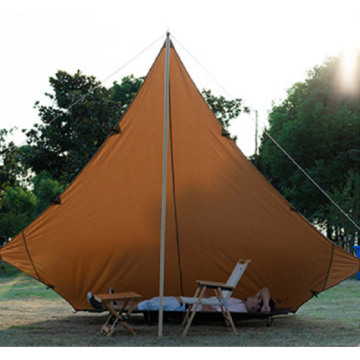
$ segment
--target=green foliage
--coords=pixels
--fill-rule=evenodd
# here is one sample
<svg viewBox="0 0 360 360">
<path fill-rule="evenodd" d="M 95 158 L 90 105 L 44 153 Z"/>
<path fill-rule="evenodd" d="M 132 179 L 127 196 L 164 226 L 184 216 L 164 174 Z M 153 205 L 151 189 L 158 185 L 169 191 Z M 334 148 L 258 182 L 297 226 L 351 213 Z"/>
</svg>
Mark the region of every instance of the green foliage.
<svg viewBox="0 0 360 360">
<path fill-rule="evenodd" d="M 20 271 L 18 269 L 11 265 L 4 262 L 0 261 L 0 285 L 2 282 L 2 280 L 8 281 L 10 279 L 8 278 L 13 278 L 17 276 L 18 275 Z M 1 297 L 1 290 L 0 292 L 0 299 Z"/>
<path fill-rule="evenodd" d="M 240 99 L 231 100 L 227 100 L 222 96 L 217 97 L 212 94 L 211 90 L 203 89 L 201 93 L 203 97 L 212 111 L 216 117 L 220 122 L 225 129 L 228 129 L 231 120 L 238 117 L 242 111 L 241 106 L 242 100 Z M 236 136 L 232 138 L 235 142 L 237 138 Z"/>
<path fill-rule="evenodd" d="M 13 237 L 31 222 L 36 204 L 36 198 L 34 194 L 20 187 L 9 187 L 5 189 L 0 210 L 0 237 Z"/>
<path fill-rule="evenodd" d="M 2 197 L 4 196 L 4 192 L 7 187 L 16 186 L 20 186 L 20 182 L 19 177 L 25 179 L 27 174 L 27 170 L 22 166 L 21 161 L 21 156 L 18 150 L 13 142 L 7 143 L 5 138 L 9 135 L 11 135 L 16 128 L 8 130 L 4 129 L 0 129 L 0 195 L 0 207 L 2 202 Z"/>
<path fill-rule="evenodd" d="M 53 102 L 54 106 L 42 106 L 38 102 L 34 105 L 38 110 L 42 124 L 36 124 L 34 129 L 26 132 L 28 142 L 31 146 L 30 151 L 25 156 L 26 166 L 30 167 L 37 175 L 44 170 L 54 178 L 66 183 L 70 183 L 90 159 L 112 130 L 123 114 L 123 110 L 120 103 L 113 100 L 113 91 L 103 87 L 92 77 L 83 76 L 79 71 L 73 76 L 63 71 L 59 71 L 54 78 L 50 78 L 50 84 L 55 94 L 46 94 Z"/>
<path fill-rule="evenodd" d="M 334 201 L 338 204 L 345 213 L 349 215 L 352 220 L 359 225 L 360 215 L 360 172 L 356 172 L 351 169 L 348 174 L 345 174 L 345 182 L 335 189 L 329 194 Z M 357 243 L 358 233 L 356 228 L 343 214 L 339 215 L 339 210 L 329 204 L 327 207 L 327 214 L 328 223 L 331 224 L 331 232 L 333 237 L 336 241 L 339 244 L 350 252 L 353 250 L 353 246 Z"/>
<path fill-rule="evenodd" d="M 345 197 L 355 195 L 346 190 L 350 174 L 360 174 L 360 92 L 346 91 L 339 75 L 342 63 L 342 57 L 329 60 L 309 73 L 308 77 L 305 82 L 295 84 L 288 92 L 287 98 L 278 106 L 274 106 L 269 117 L 269 133 L 286 151 L 320 186 L 326 193 L 335 195 L 348 210 L 355 219 L 359 218 L 356 209 L 349 207 L 352 202 L 345 201 Z M 343 221 L 333 219 L 335 215 L 329 201 L 279 149 L 265 134 L 261 142 L 259 161 L 259 169 L 267 178 L 290 202 L 298 210 L 310 221 L 322 226 L 326 230 L 329 237 L 337 240 L 335 233 L 345 226 L 339 224 Z M 356 80 L 360 85 L 360 74 L 355 72 Z M 342 217 L 340 212 L 335 208 L 338 217 Z"/>
<path fill-rule="evenodd" d="M 65 185 L 61 184 L 56 180 L 52 179 L 46 172 L 43 172 L 38 175 L 34 177 L 32 181 L 34 185 L 34 189 L 33 192 L 37 199 L 36 204 L 35 212 L 34 213 L 34 217 L 38 216 L 41 213 L 65 190 Z"/>
<path fill-rule="evenodd" d="M 56 180 L 52 179 L 47 173 L 43 172 L 32 179 L 33 186 L 33 190 L 26 189 L 18 186 L 12 187 L 8 187 L 3 191 L 2 200 L 0 204 L 0 246 L 18 233 L 29 224 L 52 203 L 52 201 L 64 191 L 65 187 Z"/>
<path fill-rule="evenodd" d="M 136 78 L 132 75 L 122 78 L 121 85 L 116 82 L 113 83 L 112 92 L 113 90 L 113 100 L 122 104 L 123 110 L 126 110 L 134 98 L 143 82 L 144 82 L 144 77 Z"/>
</svg>

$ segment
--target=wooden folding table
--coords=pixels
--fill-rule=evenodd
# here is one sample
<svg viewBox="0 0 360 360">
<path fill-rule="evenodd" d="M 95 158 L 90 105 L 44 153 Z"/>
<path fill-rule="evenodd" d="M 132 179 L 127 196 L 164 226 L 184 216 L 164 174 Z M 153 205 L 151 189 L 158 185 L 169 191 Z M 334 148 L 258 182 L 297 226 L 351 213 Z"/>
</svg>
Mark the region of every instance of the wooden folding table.
<svg viewBox="0 0 360 360">
<path fill-rule="evenodd" d="M 95 294 L 94 296 L 97 301 L 101 302 L 106 309 L 109 310 L 110 314 L 106 322 L 102 327 L 101 332 L 105 332 L 110 337 L 114 331 L 116 326 L 120 323 L 125 329 L 129 331 L 134 335 L 136 334 L 134 330 L 127 322 L 132 312 L 141 300 L 142 296 L 136 293 L 132 292 L 122 292 L 124 293 L 100 294 Z"/>
</svg>

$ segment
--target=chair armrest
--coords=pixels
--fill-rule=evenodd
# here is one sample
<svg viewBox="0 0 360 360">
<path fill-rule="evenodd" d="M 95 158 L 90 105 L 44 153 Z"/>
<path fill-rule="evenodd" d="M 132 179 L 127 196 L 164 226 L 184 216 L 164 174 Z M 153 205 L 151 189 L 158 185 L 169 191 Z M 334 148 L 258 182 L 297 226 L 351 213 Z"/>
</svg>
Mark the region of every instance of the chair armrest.
<svg viewBox="0 0 360 360">
<path fill-rule="evenodd" d="M 215 289 L 220 288 L 224 290 L 233 290 L 234 288 L 234 287 L 225 283 L 215 282 L 198 280 L 196 282 L 198 283 L 198 287 L 206 286 L 208 288 Z"/>
</svg>

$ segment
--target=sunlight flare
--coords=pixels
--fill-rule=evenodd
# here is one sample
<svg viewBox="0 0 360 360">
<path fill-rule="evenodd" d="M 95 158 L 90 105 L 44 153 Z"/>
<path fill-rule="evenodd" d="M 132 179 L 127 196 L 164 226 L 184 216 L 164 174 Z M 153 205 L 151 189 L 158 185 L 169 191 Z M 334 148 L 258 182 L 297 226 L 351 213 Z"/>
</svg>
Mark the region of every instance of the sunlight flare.
<svg viewBox="0 0 360 360">
<path fill-rule="evenodd" d="M 359 87 L 358 76 L 360 68 L 359 63 L 360 39 L 359 41 L 360 29 L 359 21 L 360 19 L 360 14 L 356 14 L 356 16 L 348 16 L 344 17 L 342 23 L 343 31 L 343 35 L 344 45 L 341 54 L 341 64 L 340 71 L 341 87 L 341 91 L 348 94 L 353 95 L 357 94 L 359 91 Z"/>
</svg>

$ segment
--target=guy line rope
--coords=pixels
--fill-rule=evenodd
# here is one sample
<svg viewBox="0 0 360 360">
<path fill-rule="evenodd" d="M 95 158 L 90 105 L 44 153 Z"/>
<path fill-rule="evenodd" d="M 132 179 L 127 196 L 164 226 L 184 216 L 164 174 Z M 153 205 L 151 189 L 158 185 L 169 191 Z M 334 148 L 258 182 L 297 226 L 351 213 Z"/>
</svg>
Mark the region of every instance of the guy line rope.
<svg viewBox="0 0 360 360">
<path fill-rule="evenodd" d="M 306 171 L 290 156 L 272 136 L 267 132 L 265 128 L 261 127 L 261 129 L 266 136 L 275 144 L 302 173 L 313 183 L 340 212 L 356 227 L 356 229 L 360 231 L 360 226 L 337 204 Z M 211 75 L 194 57 L 194 56 L 187 51 L 179 42 L 179 41 L 175 39 L 176 41 L 191 58 L 202 68 L 204 72 L 206 72 L 217 85 L 240 107 L 240 103 Z M 253 122 L 256 123 L 252 116 L 248 113 L 246 113 Z"/>
<path fill-rule="evenodd" d="M 77 104 L 82 101 L 89 95 L 93 93 L 96 89 L 102 85 L 111 78 L 128 65 L 133 61 L 140 56 L 149 49 L 156 43 L 161 39 L 163 38 L 163 35 L 157 39 L 144 49 L 128 61 L 115 71 L 111 74 L 108 76 L 92 89 L 82 96 L 77 100 L 72 103 L 69 107 L 65 109 L 65 112 L 67 112 L 73 107 Z M 48 125 L 52 124 L 55 121 L 61 116 L 64 114 L 60 114 L 56 116 L 46 125 Z M 17 148 L 22 146 L 26 143 L 25 139 L 24 141 L 18 144 L 15 148 Z M 15 150 L 15 149 L 6 154 L 6 156 L 7 156 L 11 155 Z"/>
</svg>

